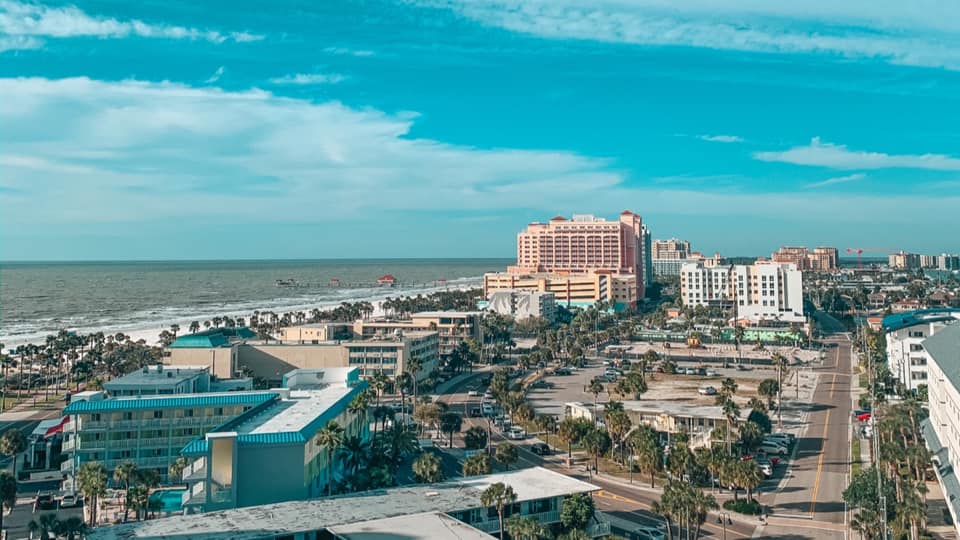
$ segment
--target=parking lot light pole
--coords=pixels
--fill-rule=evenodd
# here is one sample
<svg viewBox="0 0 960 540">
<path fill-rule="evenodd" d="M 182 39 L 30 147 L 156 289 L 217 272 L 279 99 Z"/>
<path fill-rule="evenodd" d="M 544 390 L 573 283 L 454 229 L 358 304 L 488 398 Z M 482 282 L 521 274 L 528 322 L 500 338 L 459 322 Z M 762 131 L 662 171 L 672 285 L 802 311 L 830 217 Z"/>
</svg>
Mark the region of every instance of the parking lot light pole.
<svg viewBox="0 0 960 540">
<path fill-rule="evenodd" d="M 726 527 L 727 523 L 732 524 L 732 521 L 728 512 L 718 512 L 718 523 L 722 525 L 722 540 L 726 540 Z"/>
</svg>

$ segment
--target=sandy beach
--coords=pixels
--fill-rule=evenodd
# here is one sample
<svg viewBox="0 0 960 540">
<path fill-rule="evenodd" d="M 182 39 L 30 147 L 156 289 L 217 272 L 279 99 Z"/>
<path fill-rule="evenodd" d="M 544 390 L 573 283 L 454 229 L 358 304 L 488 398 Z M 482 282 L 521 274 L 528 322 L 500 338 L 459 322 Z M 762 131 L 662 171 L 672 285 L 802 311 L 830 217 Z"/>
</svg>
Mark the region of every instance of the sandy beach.
<svg viewBox="0 0 960 540">
<path fill-rule="evenodd" d="M 335 307 L 344 302 L 368 301 L 374 306 L 373 317 L 384 316 L 383 303 L 389 297 L 404 297 L 437 292 L 447 290 L 467 290 L 476 285 L 472 283 L 458 283 L 460 284 L 414 290 L 384 289 L 379 297 L 373 298 L 367 295 L 352 299 L 348 298 L 343 300 L 290 305 L 286 306 L 264 308 L 260 311 L 270 311 L 278 314 L 301 311 L 308 312 L 315 308 L 323 310 Z M 159 334 L 164 330 L 169 330 L 172 324 L 177 324 L 180 328 L 178 335 L 189 333 L 190 322 L 197 321 L 202 324 L 204 320 L 210 320 L 211 315 L 206 314 L 192 318 L 182 318 L 159 321 L 155 324 L 117 324 L 105 328 L 71 327 L 65 329 L 83 334 L 101 331 L 114 334 L 122 332 L 134 341 L 142 339 L 151 345 L 159 345 Z M 38 337 L 31 339 L 23 339 L 7 338 L 2 340 L 5 348 L 10 349 L 29 343 L 44 344 L 46 339 Z M 232 311 L 226 310 L 216 314 L 220 316 L 241 317 L 248 319 L 253 314 L 253 310 Z"/>
</svg>

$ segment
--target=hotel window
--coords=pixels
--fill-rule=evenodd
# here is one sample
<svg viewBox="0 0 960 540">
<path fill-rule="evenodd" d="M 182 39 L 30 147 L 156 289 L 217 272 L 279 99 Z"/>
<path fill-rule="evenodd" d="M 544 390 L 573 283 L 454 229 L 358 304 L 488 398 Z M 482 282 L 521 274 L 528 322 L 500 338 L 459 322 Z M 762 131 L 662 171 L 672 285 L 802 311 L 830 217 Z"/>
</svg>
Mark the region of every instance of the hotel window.
<svg viewBox="0 0 960 540">
<path fill-rule="evenodd" d="M 194 415 L 194 410 L 192 409 L 187 409 L 183 412 L 185 413 L 185 417 L 193 417 Z"/>
<path fill-rule="evenodd" d="M 123 420 L 132 420 L 133 418 L 133 413 L 129 411 L 123 413 Z"/>
<path fill-rule="evenodd" d="M 217 407 L 219 408 L 215 408 L 214 413 L 215 416 L 223 416 L 224 412 L 224 409 L 221 407 Z"/>
</svg>

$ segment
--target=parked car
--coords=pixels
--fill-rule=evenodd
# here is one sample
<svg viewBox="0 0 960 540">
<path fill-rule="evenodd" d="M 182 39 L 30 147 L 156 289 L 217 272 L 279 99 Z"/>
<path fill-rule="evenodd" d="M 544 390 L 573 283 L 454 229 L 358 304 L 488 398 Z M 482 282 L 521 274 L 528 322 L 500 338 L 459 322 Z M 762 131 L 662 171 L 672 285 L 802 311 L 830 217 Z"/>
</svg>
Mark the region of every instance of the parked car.
<svg viewBox="0 0 960 540">
<path fill-rule="evenodd" d="M 508 439 L 515 440 L 520 440 L 525 439 L 527 435 L 525 430 L 522 428 L 514 426 L 508 431 L 506 435 Z"/>
<path fill-rule="evenodd" d="M 38 492 L 35 498 L 33 511 L 53 509 L 56 507 L 56 502 L 52 493 L 50 492 Z"/>
<path fill-rule="evenodd" d="M 493 399 L 494 396 L 493 395 L 488 389 L 484 394 L 483 396 L 484 400 L 489 400 Z"/>
<path fill-rule="evenodd" d="M 537 455 L 542 455 L 540 456 L 549 455 L 552 453 L 551 448 L 546 443 L 541 442 L 533 444 L 530 448 L 531 452 Z"/>
<path fill-rule="evenodd" d="M 467 392 L 468 397 L 478 397 L 481 395 L 479 391 L 475 389 L 472 389 Z"/>
<path fill-rule="evenodd" d="M 787 448 L 775 442 L 771 441 L 764 441 L 757 450 L 763 453 L 767 454 L 785 456 L 787 453 Z"/>
<path fill-rule="evenodd" d="M 771 440 L 776 441 L 784 445 L 788 445 L 793 443 L 796 437 L 792 434 L 779 432 L 765 435 L 764 438 L 766 440 Z"/>
<path fill-rule="evenodd" d="M 716 370 L 712 369 L 707 369 L 705 373 L 706 376 L 711 377 L 715 377 L 719 376 L 718 372 Z"/>
<path fill-rule="evenodd" d="M 63 495 L 60 500 L 60 507 L 63 508 L 74 507 L 78 505 L 79 500 L 75 493 L 69 492 Z"/>
<path fill-rule="evenodd" d="M 695 375 L 697 374 L 697 370 L 694 368 L 686 368 L 683 372 L 687 375 Z"/>
<path fill-rule="evenodd" d="M 472 407 L 470 411 L 470 417 L 482 417 L 483 415 L 482 409 L 479 407 Z"/>
<path fill-rule="evenodd" d="M 769 478 L 773 475 L 773 470 L 772 466 L 769 461 L 762 463 L 758 461 L 758 465 L 761 471 L 765 476 Z"/>
<path fill-rule="evenodd" d="M 746 365 L 742 364 L 736 364 L 736 370 L 739 371 L 748 371 L 749 369 Z"/>
<path fill-rule="evenodd" d="M 708 396 L 717 394 L 717 389 L 713 386 L 706 385 L 699 387 L 698 392 L 701 395 Z"/>
<path fill-rule="evenodd" d="M 488 403 L 484 403 L 481 407 L 482 414 L 485 416 L 492 416 L 494 413 L 494 409 L 492 405 Z"/>
<path fill-rule="evenodd" d="M 568 367 L 560 367 L 555 370 L 555 374 L 557 375 L 564 376 L 570 375 L 572 374 L 572 370 Z"/>
</svg>

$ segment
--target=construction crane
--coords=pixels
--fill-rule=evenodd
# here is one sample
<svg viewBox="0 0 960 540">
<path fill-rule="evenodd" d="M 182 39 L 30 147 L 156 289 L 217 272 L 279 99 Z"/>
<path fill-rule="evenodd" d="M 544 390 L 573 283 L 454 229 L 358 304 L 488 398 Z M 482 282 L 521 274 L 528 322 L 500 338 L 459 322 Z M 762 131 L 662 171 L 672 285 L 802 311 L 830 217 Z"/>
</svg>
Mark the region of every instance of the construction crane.
<svg viewBox="0 0 960 540">
<path fill-rule="evenodd" d="M 890 253 L 899 251 L 899 248 L 879 247 L 866 247 L 864 248 L 846 248 L 845 252 L 849 255 L 856 254 L 857 258 L 857 268 L 862 270 L 862 253 L 880 252 L 889 254 Z"/>
</svg>

